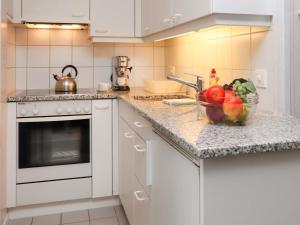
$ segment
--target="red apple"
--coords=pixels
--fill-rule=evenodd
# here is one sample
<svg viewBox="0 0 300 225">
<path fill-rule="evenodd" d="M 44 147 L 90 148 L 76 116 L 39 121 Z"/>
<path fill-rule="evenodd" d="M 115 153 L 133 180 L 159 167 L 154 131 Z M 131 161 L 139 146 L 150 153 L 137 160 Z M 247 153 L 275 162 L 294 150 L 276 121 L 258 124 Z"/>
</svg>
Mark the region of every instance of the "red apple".
<svg viewBox="0 0 300 225">
<path fill-rule="evenodd" d="M 226 98 L 223 105 L 223 109 L 224 113 L 228 118 L 230 120 L 234 122 L 238 120 L 238 118 L 243 111 L 243 102 L 239 96 L 231 96 L 227 98 Z"/>
<path fill-rule="evenodd" d="M 206 114 L 210 121 L 215 122 L 213 123 L 218 123 L 223 121 L 225 117 L 225 115 L 221 106 L 207 106 L 206 110 Z"/>
<path fill-rule="evenodd" d="M 214 104 L 218 104 L 219 105 L 223 104 L 225 95 L 225 92 L 223 87 L 218 85 L 215 85 L 211 87 L 207 90 L 206 96 L 207 102 Z"/>
</svg>

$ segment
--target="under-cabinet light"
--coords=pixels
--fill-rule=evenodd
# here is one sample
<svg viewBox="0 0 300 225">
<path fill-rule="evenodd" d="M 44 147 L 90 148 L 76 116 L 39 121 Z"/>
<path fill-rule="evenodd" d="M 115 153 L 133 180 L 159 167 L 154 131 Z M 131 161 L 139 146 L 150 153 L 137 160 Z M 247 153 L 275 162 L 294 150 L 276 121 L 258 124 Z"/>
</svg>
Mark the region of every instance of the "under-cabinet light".
<svg viewBox="0 0 300 225">
<path fill-rule="evenodd" d="M 183 36 L 190 35 L 194 33 L 196 33 L 196 31 L 191 31 L 193 32 L 189 32 L 185 33 L 172 36 L 171 36 L 164 38 L 156 40 L 155 41 L 155 42 L 164 41 L 165 40 L 174 38 Z"/>
<path fill-rule="evenodd" d="M 27 28 L 44 29 L 65 29 L 80 30 L 87 29 L 88 25 L 84 24 L 56 24 L 38 23 L 25 23 L 25 25 Z"/>
</svg>

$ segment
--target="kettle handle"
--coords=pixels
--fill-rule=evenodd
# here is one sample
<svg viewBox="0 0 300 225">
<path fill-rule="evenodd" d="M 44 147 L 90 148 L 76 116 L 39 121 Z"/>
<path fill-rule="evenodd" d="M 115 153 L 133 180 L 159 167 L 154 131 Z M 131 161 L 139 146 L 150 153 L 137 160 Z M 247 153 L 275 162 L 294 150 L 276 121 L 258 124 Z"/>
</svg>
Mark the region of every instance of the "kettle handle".
<svg viewBox="0 0 300 225">
<path fill-rule="evenodd" d="M 54 74 L 53 75 L 54 78 L 57 82 L 59 80 L 58 75 Z"/>
<path fill-rule="evenodd" d="M 71 68 L 74 69 L 75 73 L 75 79 L 77 77 L 78 73 L 78 72 L 77 68 L 73 65 L 66 65 L 62 70 L 62 74 L 64 74 L 64 73 L 67 68 Z"/>
</svg>

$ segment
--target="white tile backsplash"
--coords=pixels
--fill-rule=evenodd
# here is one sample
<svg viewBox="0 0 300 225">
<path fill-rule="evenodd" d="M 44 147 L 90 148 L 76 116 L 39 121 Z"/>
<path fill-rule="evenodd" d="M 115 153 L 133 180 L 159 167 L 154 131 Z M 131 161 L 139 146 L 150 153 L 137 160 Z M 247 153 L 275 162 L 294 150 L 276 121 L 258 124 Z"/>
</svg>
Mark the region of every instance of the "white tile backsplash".
<svg viewBox="0 0 300 225">
<path fill-rule="evenodd" d="M 72 30 L 71 30 L 53 29 L 55 30 L 50 30 L 50 45 L 53 45 L 58 46 L 56 45 L 68 46 L 72 45 Z"/>
<path fill-rule="evenodd" d="M 16 67 L 27 67 L 27 46 L 16 46 Z"/>
<path fill-rule="evenodd" d="M 114 47 L 108 46 L 105 46 L 101 47 L 94 47 L 94 66 L 97 67 L 106 66 L 104 67 L 111 66 L 112 66 L 112 59 L 114 55 Z"/>
<path fill-rule="evenodd" d="M 28 46 L 28 67 L 49 67 L 50 57 L 50 47 L 48 46 Z"/>
<path fill-rule="evenodd" d="M 92 67 L 93 65 L 93 47 L 73 47 L 72 60 L 73 64 L 79 67 Z"/>
<path fill-rule="evenodd" d="M 27 89 L 49 89 L 49 68 L 28 68 L 27 71 Z"/>
<path fill-rule="evenodd" d="M 68 64 L 72 64 L 78 67 L 79 72 L 78 79 L 78 88 L 97 88 L 99 82 L 110 82 L 110 77 L 112 73 L 112 60 L 114 56 L 128 56 L 130 59 L 129 66 L 133 66 L 133 73 L 130 77 L 130 84 L 133 85 L 143 86 L 144 79 L 165 78 L 165 51 L 163 43 L 157 43 L 149 42 L 140 44 L 126 43 L 98 43 L 92 44 L 89 38 L 87 30 L 54 30 L 42 29 L 44 30 L 32 29 L 16 28 L 16 42 L 17 44 L 15 52 L 16 56 L 16 67 L 18 68 L 16 85 L 18 89 L 55 88 L 55 81 L 52 74 L 60 74 L 63 67 Z M 25 78 L 26 82 L 22 82 Z"/>
<path fill-rule="evenodd" d="M 64 66 L 72 63 L 72 47 L 70 46 L 51 46 L 50 49 L 50 67 L 62 67 Z"/>
<path fill-rule="evenodd" d="M 50 31 L 47 29 L 28 29 L 28 45 L 43 45 L 41 46 L 49 45 L 50 43 Z"/>
<path fill-rule="evenodd" d="M 112 73 L 112 67 L 94 67 L 94 88 L 97 88 L 99 83 L 102 82 L 106 82 L 110 83 L 110 77 Z"/>
</svg>

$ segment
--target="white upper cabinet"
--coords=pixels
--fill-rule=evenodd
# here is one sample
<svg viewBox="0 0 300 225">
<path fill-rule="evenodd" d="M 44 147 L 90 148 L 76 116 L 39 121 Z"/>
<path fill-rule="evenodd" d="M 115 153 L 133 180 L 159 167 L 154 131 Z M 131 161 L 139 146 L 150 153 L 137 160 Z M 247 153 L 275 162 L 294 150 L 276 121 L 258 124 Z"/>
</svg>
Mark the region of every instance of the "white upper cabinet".
<svg viewBox="0 0 300 225">
<path fill-rule="evenodd" d="M 135 37 L 135 0 L 91 0 L 91 15 L 90 36 L 115 37 Z"/>
<path fill-rule="evenodd" d="M 173 26 L 171 18 L 172 16 L 172 0 L 152 0 L 152 10 L 153 11 L 152 16 L 153 14 L 152 23 L 152 28 L 151 33 L 153 33 L 169 28 Z M 147 1 L 151 1 L 151 0 L 144 0 Z M 148 16 L 150 15 L 145 15 Z"/>
<path fill-rule="evenodd" d="M 89 16 L 90 7 L 89 0 L 30 0 L 22 0 L 22 15 L 21 19 L 26 22 L 55 23 L 89 23 L 90 14 Z"/>
<path fill-rule="evenodd" d="M 163 35 L 156 35 L 156 39 L 163 38 L 166 36 L 172 36 L 197 30 L 206 27 L 216 25 L 237 25 L 270 26 L 272 21 L 273 8 L 271 0 L 238 0 L 240 1 L 232 0 L 184 0 L 143 0 L 142 13 L 142 28 L 144 37 L 162 31 L 168 31 Z M 169 31 L 172 28 L 187 23 L 188 25 L 180 26 L 180 31 L 176 32 Z"/>
</svg>

